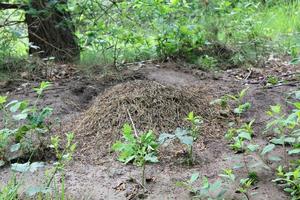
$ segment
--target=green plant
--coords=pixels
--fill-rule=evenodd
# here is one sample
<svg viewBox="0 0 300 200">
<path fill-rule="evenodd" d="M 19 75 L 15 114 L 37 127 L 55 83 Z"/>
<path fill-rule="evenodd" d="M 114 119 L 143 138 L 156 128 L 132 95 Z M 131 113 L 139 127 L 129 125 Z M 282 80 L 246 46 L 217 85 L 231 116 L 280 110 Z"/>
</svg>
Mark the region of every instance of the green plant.
<svg viewBox="0 0 300 200">
<path fill-rule="evenodd" d="M 240 179 L 240 187 L 238 188 L 238 192 L 242 193 L 243 194 L 244 194 L 247 199 L 248 200 L 250 200 L 250 197 L 248 193 L 250 188 L 253 184 L 254 180 L 250 178 L 246 178 L 244 179 Z"/>
<path fill-rule="evenodd" d="M 198 138 L 200 134 L 200 130 L 201 126 L 203 123 L 203 121 L 200 116 L 195 115 L 194 112 L 189 112 L 187 117 L 186 118 L 187 121 L 190 122 L 190 126 L 188 130 L 189 130 L 190 135 L 193 137 L 193 141 L 196 141 Z"/>
<path fill-rule="evenodd" d="M 284 191 L 290 193 L 291 197 L 292 195 L 292 200 L 298 200 L 300 195 L 300 168 L 299 166 L 296 168 L 290 171 L 285 171 L 282 166 L 279 166 L 276 173 L 277 177 L 273 182 L 275 182 L 284 186 Z"/>
<path fill-rule="evenodd" d="M 195 182 L 199 179 L 199 173 L 196 173 L 192 174 L 190 179 L 186 181 L 180 181 L 176 182 L 176 185 L 183 188 L 187 190 L 192 194 L 193 198 L 193 199 L 197 199 L 220 200 L 224 199 L 224 194 L 226 193 L 226 189 L 222 189 L 222 184 L 221 180 L 218 180 L 212 183 L 211 184 L 207 178 L 208 177 L 204 177 L 202 181 L 201 186 L 199 187 L 194 186 Z"/>
<path fill-rule="evenodd" d="M 8 184 L 3 188 L 2 189 L 1 191 L 0 189 L 0 199 L 3 200 L 15 200 L 19 199 L 18 197 L 18 193 L 17 193 L 20 186 L 20 183 L 18 183 L 15 174 L 10 180 Z"/>
<path fill-rule="evenodd" d="M 118 141 L 113 145 L 112 149 L 117 152 L 120 152 L 118 160 L 126 164 L 131 162 L 142 169 L 142 186 L 145 187 L 145 168 L 147 162 L 154 163 L 158 162 L 157 153 L 158 147 L 158 143 L 156 142 L 156 138 L 152 131 L 145 132 L 139 135 L 137 132 L 133 133 L 131 126 L 125 123 L 122 130 L 124 142 Z"/>
<path fill-rule="evenodd" d="M 196 62 L 200 69 L 207 70 L 212 70 L 216 68 L 217 64 L 218 61 L 213 57 L 206 55 L 203 56 L 199 58 L 198 58 Z"/>
<path fill-rule="evenodd" d="M 251 108 L 251 104 L 248 102 L 243 103 L 243 100 L 249 88 L 246 88 L 242 90 L 237 94 L 235 95 L 227 94 L 218 99 L 213 100 L 210 104 L 217 104 L 221 106 L 223 110 L 224 109 L 228 109 L 228 108 L 234 112 L 234 113 L 239 115 L 239 116 L 244 113 Z M 232 109 L 229 105 L 229 102 L 233 103 L 236 107 Z"/>
<path fill-rule="evenodd" d="M 9 121 L 9 118 L 5 105 L 7 101 L 7 96 L 1 96 L 0 94 L 0 112 L 2 112 L 3 116 L 3 124 L 7 126 Z"/>
<path fill-rule="evenodd" d="M 50 148 L 51 148 L 55 151 L 56 157 L 57 159 L 52 168 L 46 171 L 46 176 L 47 178 L 43 186 L 34 186 L 30 187 L 26 190 L 26 194 L 30 197 L 37 197 L 37 196 L 42 199 L 46 198 L 47 199 L 53 199 L 49 195 L 52 191 L 52 189 L 51 184 L 54 183 L 54 193 L 55 199 L 59 199 L 63 200 L 67 197 L 65 197 L 65 192 L 64 188 L 65 188 L 64 182 L 65 178 L 65 168 L 68 163 L 72 160 L 76 147 L 76 143 L 74 143 L 74 133 L 70 133 L 66 134 L 66 140 L 67 140 L 65 145 L 63 149 L 61 146 L 61 139 L 57 136 L 51 137 L 51 143 Z M 55 179 L 55 177 L 59 172 L 61 176 L 61 187 L 60 192 L 58 192 L 57 183 Z M 35 166 L 41 167 L 44 165 L 37 165 L 37 163 Z M 31 166 L 35 163 L 33 163 L 29 166 Z M 28 169 L 31 171 L 31 167 Z"/>
<path fill-rule="evenodd" d="M 254 184 L 254 183 L 258 182 L 258 177 L 256 173 L 257 172 L 250 172 L 248 175 L 248 177 L 243 179 L 243 178 L 239 180 L 239 182 L 238 186 L 236 190 L 236 192 L 241 193 L 249 200 L 250 200 L 249 190 Z M 223 178 L 225 181 L 229 181 L 229 184 L 232 184 L 236 182 L 236 177 L 234 173 L 233 174 L 233 170 L 229 169 L 225 169 L 223 174 L 218 175 Z"/>
<path fill-rule="evenodd" d="M 253 143 L 252 136 L 253 132 L 251 126 L 253 122 L 243 126 L 241 129 L 230 128 L 226 134 L 226 138 L 235 142 L 230 146 L 235 150 L 243 151 L 243 164 L 246 168 L 248 173 L 248 178 L 241 180 L 239 191 L 247 196 L 248 196 L 247 192 L 250 186 L 258 181 L 258 177 L 256 173 L 250 170 L 251 166 L 245 158 L 251 153 L 257 153 L 257 157 L 260 160 L 254 160 L 254 166 L 261 166 L 270 170 L 275 170 L 269 162 L 276 162 L 281 161 L 283 156 L 283 163 L 277 167 L 277 178 L 273 181 L 284 186 L 286 192 L 290 193 L 293 199 L 297 199 L 299 195 L 299 188 L 297 184 L 299 184 L 299 169 L 300 159 L 291 159 L 287 157 L 290 155 L 299 155 L 300 151 L 300 103 L 297 102 L 293 103 L 289 102 L 294 108 L 290 114 L 284 114 L 280 105 L 271 106 L 267 113 L 272 119 L 267 123 L 265 133 L 272 133 L 272 137 L 267 145 L 260 145 Z M 282 145 L 283 151 L 281 155 L 268 155 L 276 149 L 276 145 Z M 245 138 L 248 143 L 243 143 Z"/>
<path fill-rule="evenodd" d="M 159 137 L 159 143 L 162 144 L 166 143 L 167 145 L 171 141 L 177 138 L 180 142 L 188 147 L 188 153 L 189 157 L 188 162 L 189 164 L 193 164 L 194 162 L 193 149 L 193 144 L 198 138 L 200 133 L 200 129 L 203 122 L 203 121 L 200 116 L 196 116 L 193 112 L 190 112 L 186 118 L 187 121 L 190 122 L 190 127 L 187 129 L 178 128 L 176 129 L 174 134 L 162 133 Z"/>
<path fill-rule="evenodd" d="M 267 79 L 267 83 L 271 85 L 275 85 L 279 83 L 279 78 L 276 76 L 268 76 Z"/>
<path fill-rule="evenodd" d="M 252 126 L 255 120 L 253 120 L 248 123 L 244 123 L 240 128 L 232 128 L 234 127 L 229 128 L 226 134 L 225 133 L 225 138 L 230 141 L 231 141 L 230 147 L 235 151 L 238 152 L 243 152 L 247 150 L 245 144 L 244 146 L 244 141 L 246 140 L 251 141 L 253 134 L 253 130 Z"/>
<path fill-rule="evenodd" d="M 18 151 L 21 147 L 26 147 L 26 142 L 22 140 L 27 134 L 32 133 L 36 134 L 36 135 L 39 140 L 40 144 L 42 144 L 40 137 L 44 135 L 50 129 L 46 123 L 46 119 L 51 116 L 52 112 L 52 108 L 48 107 L 38 107 L 37 104 L 41 97 L 43 93 L 47 88 L 52 85 L 48 82 L 42 82 L 38 88 L 34 88 L 38 96 L 35 102 L 31 103 L 25 100 L 22 101 L 14 100 L 6 104 L 7 100 L 7 97 L 1 96 L 0 99 L 0 112 L 2 112 L 4 123 L 5 128 L 0 131 L 0 139 L 1 137 L 0 146 L 0 160 L 5 160 L 4 155 L 4 150 L 9 148 L 6 146 L 10 145 L 10 151 L 14 152 Z M 29 148 L 25 149 L 28 150 L 32 153 L 36 150 L 31 146 L 33 145 L 29 145 Z"/>
</svg>

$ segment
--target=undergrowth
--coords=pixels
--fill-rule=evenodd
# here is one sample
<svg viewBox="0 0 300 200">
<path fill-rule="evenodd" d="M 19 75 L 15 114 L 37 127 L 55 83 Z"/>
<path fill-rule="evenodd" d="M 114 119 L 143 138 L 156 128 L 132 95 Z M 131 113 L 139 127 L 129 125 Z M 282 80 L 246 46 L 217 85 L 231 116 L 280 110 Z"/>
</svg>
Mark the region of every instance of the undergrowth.
<svg viewBox="0 0 300 200">
<path fill-rule="evenodd" d="M 300 26 L 299 1 L 264 1 L 252 0 L 232 1 L 224 0 L 202 1 L 181 1 L 177 0 L 159 1 L 140 0 L 116 2 L 100 2 L 81 0 L 68 2 L 69 9 L 72 14 L 78 40 L 82 49 L 81 58 L 81 65 L 95 66 L 112 65 L 119 68 L 125 63 L 151 59 L 160 59 L 165 60 L 181 58 L 195 64 L 202 69 L 211 70 L 217 67 L 223 67 L 246 65 L 258 65 L 268 54 L 290 55 L 293 61 L 298 61 L 300 49 L 299 38 Z M 26 28 L 20 24 L 2 27 L 0 31 L 0 43 L 3 44 L 0 50 L 0 70 L 6 66 L 7 60 L 14 60 L 14 57 L 25 57 L 27 40 L 23 39 L 26 34 Z M 17 19 L 23 16 L 23 12 L 16 12 L 12 15 Z M 0 15 L 7 16 L 12 13 L 5 11 Z"/>
</svg>

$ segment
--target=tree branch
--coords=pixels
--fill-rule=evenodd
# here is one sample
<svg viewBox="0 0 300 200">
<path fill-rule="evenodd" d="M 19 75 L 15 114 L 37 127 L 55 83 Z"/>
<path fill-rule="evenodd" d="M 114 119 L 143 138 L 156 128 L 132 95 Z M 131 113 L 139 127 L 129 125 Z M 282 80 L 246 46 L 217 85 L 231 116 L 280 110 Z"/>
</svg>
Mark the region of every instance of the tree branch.
<svg viewBox="0 0 300 200">
<path fill-rule="evenodd" d="M 26 10 L 28 7 L 26 5 L 18 4 L 1 3 L 0 4 L 0 10 L 13 9 L 22 9 Z"/>
</svg>

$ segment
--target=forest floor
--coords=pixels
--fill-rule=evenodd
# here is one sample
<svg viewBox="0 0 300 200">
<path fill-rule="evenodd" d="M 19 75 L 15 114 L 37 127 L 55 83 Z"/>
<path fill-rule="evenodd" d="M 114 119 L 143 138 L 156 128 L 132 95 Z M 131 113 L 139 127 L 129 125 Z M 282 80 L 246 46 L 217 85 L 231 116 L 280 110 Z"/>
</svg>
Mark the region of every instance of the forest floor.
<svg viewBox="0 0 300 200">
<path fill-rule="evenodd" d="M 113 86 L 135 80 L 154 81 L 164 86 L 174 87 L 179 90 L 202 86 L 207 92 L 208 96 L 204 97 L 212 100 L 227 94 L 235 94 L 245 88 L 249 87 L 245 100 L 251 103 L 252 107 L 243 117 L 244 122 L 254 119 L 255 141 L 260 144 L 266 144 L 268 138 L 261 134 L 268 120 L 266 113 L 270 105 L 281 104 L 287 107 L 286 100 L 288 93 L 299 89 L 299 79 L 300 67 L 292 66 L 281 60 L 275 60 L 269 59 L 264 68 L 241 69 L 233 69 L 216 72 L 205 72 L 195 69 L 189 69 L 178 63 L 147 63 L 130 66 L 125 70 L 117 74 L 106 76 L 97 75 L 85 76 L 74 70 L 68 78 L 63 77 L 52 81 L 54 86 L 46 91 L 43 104 L 54 108 L 54 116 L 60 119 L 62 126 L 55 128 L 55 133 L 62 130 L 67 131 L 74 131 L 76 124 L 81 115 L 93 105 L 95 98 L 101 96 L 105 91 L 109 91 Z M 180 162 L 181 155 L 176 149 L 172 149 L 166 157 L 160 156 L 160 163 L 148 165 L 146 171 L 148 182 L 147 186 L 148 192 L 147 199 L 175 199 L 182 200 L 191 198 L 189 192 L 176 186 L 177 181 L 189 179 L 190 175 L 195 172 L 199 172 L 202 177 L 206 176 L 210 181 L 215 181 L 223 169 L 234 168 L 242 158 L 241 154 L 236 154 L 230 150 L 228 143 L 224 138 L 227 120 L 225 116 L 225 120 L 220 118 L 220 129 L 209 131 L 216 133 L 216 137 L 210 137 L 203 135 L 195 147 L 196 165 L 188 166 Z M 77 153 L 67 169 L 65 181 L 67 195 L 72 199 L 132 199 L 137 198 L 140 191 L 139 185 L 133 180 L 139 180 L 140 170 L 132 165 L 124 165 L 116 160 L 116 155 L 109 153 L 97 157 L 97 153 L 90 155 L 97 162 L 89 162 L 84 157 L 88 155 Z M 274 176 L 271 171 L 264 169 L 258 169 L 259 181 L 250 193 L 252 199 L 261 200 L 281 200 L 290 198 L 277 186 L 271 182 Z M 32 99 L 36 97 L 31 88 L 37 85 L 39 80 L 25 80 L 1 83 L 0 94 L 7 94 L 10 99 Z M 45 168 L 33 173 L 17 174 L 19 180 L 23 180 L 22 192 L 31 185 L 39 185 L 44 179 Z M 12 173 L 8 166 L 0 169 L 0 187 L 8 181 Z M 236 185 L 229 185 L 232 191 L 227 194 L 227 199 L 244 199 L 242 195 L 235 192 Z M 267 85 L 267 76 L 275 76 L 279 78 L 279 82 L 275 85 Z M 246 176 L 245 169 L 241 168 L 236 170 L 239 177 Z M 84 138 L 78 138 L 78 150 L 81 151 L 81 143 Z M 48 160 L 49 166 L 54 161 Z M 58 67 L 58 71 L 64 70 Z"/>
</svg>

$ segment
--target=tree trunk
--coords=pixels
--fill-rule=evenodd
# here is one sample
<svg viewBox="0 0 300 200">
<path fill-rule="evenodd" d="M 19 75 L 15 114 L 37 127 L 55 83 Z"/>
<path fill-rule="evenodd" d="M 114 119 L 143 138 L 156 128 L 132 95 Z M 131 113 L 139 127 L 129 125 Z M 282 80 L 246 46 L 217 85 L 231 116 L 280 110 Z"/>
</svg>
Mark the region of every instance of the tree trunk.
<svg viewBox="0 0 300 200">
<path fill-rule="evenodd" d="M 67 9 L 67 0 L 52 1 L 50 0 L 29 0 L 29 10 L 26 11 L 26 15 L 25 20 L 28 26 L 28 36 L 30 45 L 29 50 L 29 54 L 35 54 L 41 58 L 45 58 L 54 57 L 56 61 L 63 61 L 68 62 L 73 61 L 79 58 L 80 53 L 80 49 L 76 41 L 76 38 L 74 34 L 75 28 L 72 23 L 70 14 Z"/>
</svg>

